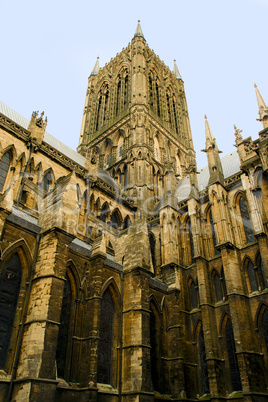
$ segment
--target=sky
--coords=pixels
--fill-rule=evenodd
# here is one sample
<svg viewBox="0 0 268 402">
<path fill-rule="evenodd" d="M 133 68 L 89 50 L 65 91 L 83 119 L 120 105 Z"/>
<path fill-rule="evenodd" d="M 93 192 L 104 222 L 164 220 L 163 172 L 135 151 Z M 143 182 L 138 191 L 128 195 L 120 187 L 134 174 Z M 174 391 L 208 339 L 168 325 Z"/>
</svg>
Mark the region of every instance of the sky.
<svg viewBox="0 0 268 402">
<path fill-rule="evenodd" d="M 184 83 L 198 168 L 207 165 L 206 153 L 200 151 L 205 147 L 204 114 L 206 114 L 213 134 L 224 156 L 234 151 L 234 124 L 242 131 L 243 138 L 251 136 L 254 141 L 263 125 L 255 119 L 259 118 L 254 86 L 255 82 L 264 99 L 268 104 L 267 45 L 267 28 L 268 0 L 153 0 L 117 1 L 97 0 L 55 1 L 4 0 L 1 5 L 1 51 L 2 55 L 0 67 L 0 100 L 29 120 L 33 111 L 44 111 L 48 119 L 47 131 L 73 149 L 77 148 L 80 131 L 88 78 L 99 55 L 101 67 L 131 42 L 139 19 L 147 44 L 172 70 L 175 58 Z"/>
</svg>

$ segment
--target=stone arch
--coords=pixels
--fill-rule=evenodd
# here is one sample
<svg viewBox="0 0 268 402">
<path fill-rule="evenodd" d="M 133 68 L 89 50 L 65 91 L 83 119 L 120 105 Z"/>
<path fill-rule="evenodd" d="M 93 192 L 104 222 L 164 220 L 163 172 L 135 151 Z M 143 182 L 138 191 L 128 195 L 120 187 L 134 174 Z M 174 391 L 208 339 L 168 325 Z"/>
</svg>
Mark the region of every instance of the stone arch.
<svg viewBox="0 0 268 402">
<path fill-rule="evenodd" d="M 254 268 L 254 264 L 252 260 L 249 256 L 245 256 L 243 262 L 243 266 L 245 274 L 246 282 L 248 293 L 252 293 L 253 292 L 258 291 L 259 287 L 258 282 L 258 280 L 255 269 Z"/>
<path fill-rule="evenodd" d="M 189 276 L 187 283 L 188 283 L 189 300 L 190 306 L 190 310 L 197 308 L 198 308 L 199 304 L 199 300 L 198 289 L 197 281 L 194 280 L 192 276 Z"/>
<path fill-rule="evenodd" d="M 122 225 L 122 221 L 123 221 L 121 212 L 120 211 L 118 208 L 115 208 L 112 212 L 110 216 L 110 225 L 114 228 L 118 230 L 119 229 L 121 229 Z"/>
<path fill-rule="evenodd" d="M 97 131 L 101 129 L 107 122 L 109 117 L 110 97 L 109 82 L 105 79 L 104 78 L 99 88 L 99 90 L 97 96 L 96 108 L 95 121 L 95 131 Z"/>
<path fill-rule="evenodd" d="M 15 163 L 16 153 L 15 149 L 13 145 L 11 145 L 2 150 L 2 152 L 0 158 L 0 192 L 4 192 L 2 191 L 7 188 L 8 183 L 9 183 L 12 176 L 11 167 L 13 167 Z"/>
<path fill-rule="evenodd" d="M 113 277 L 110 277 L 104 284 L 102 288 L 101 295 L 100 320 L 98 352 L 98 361 L 97 382 L 99 382 L 112 385 L 114 387 L 118 386 L 118 349 L 120 341 L 120 322 L 121 318 L 120 309 L 120 304 L 121 296 L 115 281 Z"/>
<path fill-rule="evenodd" d="M 51 191 L 53 188 L 55 184 L 55 176 L 52 168 L 48 168 L 43 174 L 43 177 L 41 185 L 42 189 L 44 190 L 45 194 Z"/>
<path fill-rule="evenodd" d="M 18 333 L 22 317 L 27 285 L 30 277 L 30 269 L 32 265 L 32 256 L 28 246 L 24 239 L 20 239 L 4 250 L 0 267 L 0 318 L 1 322 L 0 343 L 0 369 L 4 370 L 9 374 L 11 371 L 11 367 L 16 349 L 16 345 Z"/>
<path fill-rule="evenodd" d="M 246 200 L 245 191 L 244 191 L 239 190 L 235 195 L 233 199 L 234 205 L 234 212 L 235 210 L 234 218 L 236 222 L 236 224 L 238 228 L 240 240 L 241 244 L 249 243 L 250 242 L 255 241 L 253 230 L 251 222 L 250 216 L 247 199 Z"/>
<path fill-rule="evenodd" d="M 218 302 L 222 301 L 224 298 L 224 293 L 221 282 L 221 276 L 219 272 L 214 268 L 213 268 L 211 273 L 211 277 L 213 285 L 215 298 L 215 301 Z"/>
</svg>

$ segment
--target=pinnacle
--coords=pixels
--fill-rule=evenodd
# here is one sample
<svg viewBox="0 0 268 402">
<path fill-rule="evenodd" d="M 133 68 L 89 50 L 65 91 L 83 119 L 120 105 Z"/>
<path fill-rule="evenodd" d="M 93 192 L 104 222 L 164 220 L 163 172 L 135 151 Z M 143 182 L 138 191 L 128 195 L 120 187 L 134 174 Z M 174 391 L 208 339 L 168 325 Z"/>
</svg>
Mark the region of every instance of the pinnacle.
<svg viewBox="0 0 268 402">
<path fill-rule="evenodd" d="M 134 38 L 137 37 L 141 37 L 145 38 L 144 37 L 140 23 L 140 20 L 138 20 L 138 23 L 135 34 L 134 33 Z"/>
<path fill-rule="evenodd" d="M 174 60 L 174 67 L 173 72 L 175 76 L 176 79 L 182 79 L 182 78 L 179 72 L 176 62 L 176 60 Z"/>
<path fill-rule="evenodd" d="M 254 84 L 257 100 L 259 109 L 263 108 L 264 109 L 268 108 L 267 107 L 260 93 L 256 84 Z"/>
<path fill-rule="evenodd" d="M 91 75 L 97 75 L 99 72 L 99 57 L 97 57 L 97 60 L 93 69 Z"/>
</svg>

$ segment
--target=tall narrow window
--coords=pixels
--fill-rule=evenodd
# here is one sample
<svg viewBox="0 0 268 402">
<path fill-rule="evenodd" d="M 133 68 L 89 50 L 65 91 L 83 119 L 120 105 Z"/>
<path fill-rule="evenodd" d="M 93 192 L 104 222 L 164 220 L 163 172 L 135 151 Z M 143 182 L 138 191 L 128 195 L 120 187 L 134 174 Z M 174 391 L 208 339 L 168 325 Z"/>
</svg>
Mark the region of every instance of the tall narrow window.
<svg viewBox="0 0 268 402">
<path fill-rule="evenodd" d="M 247 266 L 247 270 L 249 281 L 250 287 L 251 292 L 257 291 L 258 289 L 258 283 L 255 270 L 253 265 L 251 261 L 248 261 Z"/>
<path fill-rule="evenodd" d="M 100 118 L 101 110 L 102 98 L 102 94 L 100 94 L 99 99 L 97 110 L 96 121 L 96 132 L 100 127 Z"/>
<path fill-rule="evenodd" d="M 242 389 L 239 370 L 237 358 L 236 353 L 233 330 L 232 324 L 230 319 L 228 319 L 226 325 L 225 332 L 227 348 L 229 364 L 229 368 L 230 372 L 232 388 L 233 391 L 238 391 Z"/>
<path fill-rule="evenodd" d="M 173 98 L 173 108 L 174 120 L 176 133 L 178 134 L 178 126 L 177 117 L 176 108 L 175 101 Z"/>
<path fill-rule="evenodd" d="M 50 189 L 53 182 L 53 179 L 52 172 L 47 172 L 44 177 L 42 183 L 42 187 L 45 192 L 48 192 Z"/>
<path fill-rule="evenodd" d="M 57 370 L 57 374 L 59 378 L 65 378 L 66 357 L 68 341 L 68 336 L 70 320 L 71 306 L 72 296 L 70 280 L 67 276 L 64 288 L 61 313 L 60 320 L 60 325 L 59 329 L 57 345 L 56 354 Z"/>
<path fill-rule="evenodd" d="M 128 105 L 128 84 L 129 86 L 128 81 L 129 83 L 128 75 L 126 75 L 125 80 L 124 96 L 124 110 Z"/>
<path fill-rule="evenodd" d="M 171 115 L 170 102 L 168 92 L 166 95 L 167 102 L 168 114 L 168 120 L 170 124 L 171 122 Z"/>
<path fill-rule="evenodd" d="M 16 310 L 17 303 L 19 294 L 21 281 L 21 264 L 20 259 L 18 253 L 14 253 L 11 257 L 7 262 L 5 262 L 0 275 L 0 368 L 3 369 L 5 368 L 5 363 L 9 346 Z"/>
<path fill-rule="evenodd" d="M 128 179 L 128 174 L 127 165 L 125 165 L 124 168 L 124 188 L 127 189 Z"/>
<path fill-rule="evenodd" d="M 156 93 L 157 109 L 157 114 L 160 118 L 160 100 L 159 91 L 159 87 L 157 81 L 156 82 Z"/>
<path fill-rule="evenodd" d="M 194 282 L 192 280 L 190 286 L 189 290 L 190 292 L 190 296 L 191 308 L 193 309 L 198 307 L 198 299 L 197 290 Z"/>
<path fill-rule="evenodd" d="M 114 305 L 112 297 L 110 291 L 106 290 L 104 294 L 101 302 L 100 317 L 99 340 L 98 355 L 98 364 L 97 381 L 98 383 L 111 384 L 112 360 L 112 352 L 113 332 L 114 310 Z"/>
<path fill-rule="evenodd" d="M 194 247 L 193 240 L 192 229 L 191 225 L 190 220 L 188 220 L 187 225 L 187 230 L 189 242 L 190 248 L 189 246 L 189 251 L 190 263 L 192 263 L 194 255 Z"/>
<path fill-rule="evenodd" d="M 115 229 L 118 230 L 119 226 L 119 218 L 117 212 L 115 211 L 111 216 L 111 221 L 110 225 Z"/>
<path fill-rule="evenodd" d="M 223 295 L 221 282 L 220 277 L 217 272 L 216 274 L 215 272 L 214 279 L 214 284 L 215 288 L 216 300 L 218 302 L 223 300 Z"/>
<path fill-rule="evenodd" d="M 151 307 L 150 320 L 150 342 L 151 350 L 150 348 L 151 362 L 151 376 L 154 390 L 156 391 L 160 391 L 160 367 L 161 363 L 159 347 L 159 329 L 157 323 L 157 319 L 158 317 L 156 315 L 155 308 Z"/>
<path fill-rule="evenodd" d="M 268 353 L 268 309 L 266 309 L 263 315 L 262 320 L 262 328 L 264 336 L 265 343 L 266 345 L 267 351 Z"/>
<path fill-rule="evenodd" d="M 247 243 L 251 242 L 255 240 L 253 233 L 253 231 L 249 214 L 248 210 L 247 203 L 244 197 L 240 197 L 239 204 L 240 211 L 243 225 L 245 234 L 246 240 Z"/>
<path fill-rule="evenodd" d="M 105 100 L 104 108 L 103 117 L 103 125 L 107 124 L 106 123 L 107 117 L 108 101 L 109 97 L 109 92 L 107 88 L 106 87 Z"/>
<path fill-rule="evenodd" d="M 117 86 L 117 90 L 116 105 L 116 114 L 117 116 L 120 112 L 120 102 L 121 86 L 121 79 L 120 76 L 118 82 Z"/>
<path fill-rule="evenodd" d="M 149 100 L 151 109 L 153 109 L 153 87 L 152 78 L 153 77 L 149 76 Z"/>
<path fill-rule="evenodd" d="M 149 236 L 150 249 L 151 253 L 153 267 L 154 273 L 156 273 L 156 269 L 155 252 L 155 240 L 153 234 L 150 233 Z"/>
<path fill-rule="evenodd" d="M 0 192 L 2 192 L 7 176 L 10 166 L 11 160 L 11 156 L 10 152 L 6 152 L 3 156 L 0 163 Z"/>
<path fill-rule="evenodd" d="M 259 253 L 256 260 L 257 269 L 257 273 L 259 280 L 261 290 L 268 288 L 268 283 L 264 269 L 263 262 L 261 257 Z"/>
<path fill-rule="evenodd" d="M 215 231 L 214 226 L 213 218 L 212 214 L 212 210 L 210 207 L 210 211 L 209 215 L 211 231 L 213 244 L 214 248 L 214 252 L 216 256 L 217 255 L 220 253 L 218 249 L 216 248 L 216 244 L 217 244 Z"/>
<path fill-rule="evenodd" d="M 199 332 L 199 354 L 201 366 L 201 370 L 202 388 L 203 394 L 208 394 L 210 391 L 209 385 L 208 370 L 206 356 L 205 346 L 203 330 L 202 325 L 201 328 Z"/>
</svg>

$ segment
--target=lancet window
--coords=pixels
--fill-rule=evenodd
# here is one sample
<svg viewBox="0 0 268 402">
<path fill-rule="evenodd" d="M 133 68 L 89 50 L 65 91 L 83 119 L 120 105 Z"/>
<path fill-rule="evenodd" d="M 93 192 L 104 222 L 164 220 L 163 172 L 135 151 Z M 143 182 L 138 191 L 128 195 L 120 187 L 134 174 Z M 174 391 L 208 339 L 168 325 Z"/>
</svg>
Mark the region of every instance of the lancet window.
<svg viewBox="0 0 268 402">
<path fill-rule="evenodd" d="M 230 319 L 227 319 L 226 325 L 225 328 L 225 335 L 227 348 L 229 364 L 230 378 L 231 376 L 232 391 L 238 391 L 242 389 L 238 364 L 236 353 L 235 342 L 234 340 L 233 327 Z"/>
<path fill-rule="evenodd" d="M 104 83 L 98 95 L 97 107 L 96 118 L 96 123 L 95 128 L 96 132 L 98 130 L 106 124 L 108 119 L 109 98 L 109 88 L 107 83 Z"/>
<path fill-rule="evenodd" d="M 4 369 L 6 360 L 15 317 L 16 310 L 20 288 L 21 280 L 21 264 L 20 259 L 18 253 L 14 253 L 8 261 L 3 265 L 0 276 L 0 324 L 1 322 L 0 331 L 0 369 Z"/>
<path fill-rule="evenodd" d="M 200 362 L 201 370 L 202 390 L 203 395 L 204 394 L 208 394 L 210 391 L 209 384 L 208 369 L 207 365 L 206 354 L 204 336 L 202 324 L 199 332 L 198 343 L 198 345 Z"/>
<path fill-rule="evenodd" d="M 2 158 L 0 164 L 0 192 L 2 192 L 4 187 L 5 182 L 9 171 L 11 160 L 11 153 L 8 151 L 7 153 L 6 151 Z"/>
<path fill-rule="evenodd" d="M 255 240 L 253 233 L 253 231 L 249 214 L 247 203 L 244 197 L 241 196 L 239 200 L 239 205 L 241 217 L 245 235 L 246 241 L 247 243 L 251 242 Z"/>
<path fill-rule="evenodd" d="M 116 93 L 116 105 L 115 112 L 116 116 L 118 115 L 129 106 L 129 77 L 128 70 L 126 69 L 121 71 L 117 78 Z"/>
<path fill-rule="evenodd" d="M 160 92 L 158 79 L 153 72 L 150 72 L 149 77 L 149 99 L 150 107 L 159 117 L 161 116 L 160 101 Z"/>
</svg>

